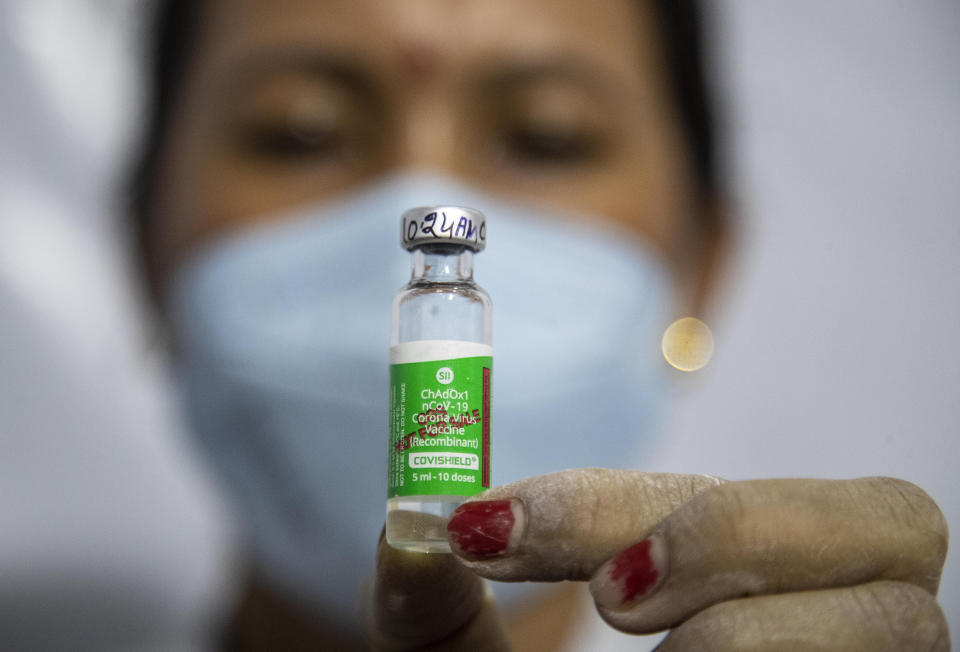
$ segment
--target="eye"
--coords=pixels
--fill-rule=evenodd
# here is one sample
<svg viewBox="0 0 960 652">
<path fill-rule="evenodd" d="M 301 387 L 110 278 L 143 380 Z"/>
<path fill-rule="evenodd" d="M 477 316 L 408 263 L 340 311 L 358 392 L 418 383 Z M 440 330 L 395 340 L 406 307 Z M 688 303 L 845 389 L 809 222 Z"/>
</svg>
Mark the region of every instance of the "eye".
<svg viewBox="0 0 960 652">
<path fill-rule="evenodd" d="M 240 143 L 248 154 L 268 162 L 337 162 L 369 141 L 371 121 L 366 112 L 349 99 L 311 87 L 308 91 L 299 91 L 290 98 L 284 97 L 267 106 L 250 111 L 239 123 Z"/>
<path fill-rule="evenodd" d="M 559 126 L 533 125 L 524 125 L 507 129 L 504 138 L 504 150 L 508 157 L 520 163 L 540 165 L 568 165 L 591 161 L 598 153 L 600 144 L 594 135 L 582 129 Z"/>
<path fill-rule="evenodd" d="M 328 125 L 316 124 L 299 124 L 289 121 L 256 122 L 243 127 L 241 138 L 242 145 L 253 155 L 264 158 L 281 160 L 285 159 L 292 160 L 308 158 L 334 158 L 342 156 L 347 139 L 341 130 Z"/>
</svg>

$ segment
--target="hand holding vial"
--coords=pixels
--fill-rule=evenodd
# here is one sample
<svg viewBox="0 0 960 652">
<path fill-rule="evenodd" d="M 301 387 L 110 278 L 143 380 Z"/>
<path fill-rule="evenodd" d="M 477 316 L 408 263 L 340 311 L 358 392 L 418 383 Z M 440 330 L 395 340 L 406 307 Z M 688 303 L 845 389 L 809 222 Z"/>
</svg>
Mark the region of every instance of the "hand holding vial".
<svg viewBox="0 0 960 652">
<path fill-rule="evenodd" d="M 497 487 L 467 501 L 456 510 L 447 527 L 454 556 L 409 554 L 380 546 L 370 622 L 370 641 L 379 649 L 405 649 L 439 643 L 447 650 L 510 649 L 478 575 L 498 581 L 586 581 L 600 615 L 614 628 L 636 634 L 673 630 L 657 650 L 701 650 L 708 641 L 714 650 L 781 649 L 786 645 L 836 650 L 950 650 L 948 627 L 935 597 L 946 553 L 948 536 L 945 520 L 937 505 L 915 485 L 888 477 L 837 481 L 797 479 L 726 482 L 715 477 L 587 468 L 548 474 Z"/>
</svg>

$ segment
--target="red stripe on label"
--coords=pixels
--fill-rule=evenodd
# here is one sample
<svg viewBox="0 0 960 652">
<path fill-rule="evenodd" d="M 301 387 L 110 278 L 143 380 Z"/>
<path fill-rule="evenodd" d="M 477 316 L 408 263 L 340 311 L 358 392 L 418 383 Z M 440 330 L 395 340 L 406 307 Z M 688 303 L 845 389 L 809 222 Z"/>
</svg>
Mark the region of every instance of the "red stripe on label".
<svg viewBox="0 0 960 652">
<path fill-rule="evenodd" d="M 481 483 L 483 487 L 490 488 L 490 432 L 491 372 L 491 368 L 483 367 L 482 394 L 482 462 Z"/>
</svg>

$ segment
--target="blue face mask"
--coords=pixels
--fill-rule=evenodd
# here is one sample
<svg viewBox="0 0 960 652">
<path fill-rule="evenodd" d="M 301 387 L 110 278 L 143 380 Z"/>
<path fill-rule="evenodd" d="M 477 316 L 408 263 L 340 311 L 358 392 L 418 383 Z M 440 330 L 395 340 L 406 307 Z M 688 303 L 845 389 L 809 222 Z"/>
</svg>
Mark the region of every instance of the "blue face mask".
<svg viewBox="0 0 960 652">
<path fill-rule="evenodd" d="M 171 289 L 171 315 L 179 346 L 184 399 L 197 436 L 245 515 L 257 564 L 268 579 L 295 592 L 306 602 L 359 629 L 357 597 L 362 578 L 371 574 L 377 538 L 384 519 L 390 305 L 395 291 L 409 276 L 409 255 L 399 247 L 399 214 L 411 206 L 446 203 L 476 206 L 488 216 L 488 249 L 475 258 L 475 278 L 493 299 L 495 365 L 492 432 L 492 471 L 495 484 L 575 466 L 631 467 L 641 463 L 643 447 L 649 445 L 653 413 L 662 397 L 659 340 L 666 323 L 670 285 L 664 264 L 635 239 L 603 219 L 562 213 L 493 196 L 432 173 L 403 173 L 302 213 L 282 216 L 223 239 L 180 266 Z"/>
</svg>

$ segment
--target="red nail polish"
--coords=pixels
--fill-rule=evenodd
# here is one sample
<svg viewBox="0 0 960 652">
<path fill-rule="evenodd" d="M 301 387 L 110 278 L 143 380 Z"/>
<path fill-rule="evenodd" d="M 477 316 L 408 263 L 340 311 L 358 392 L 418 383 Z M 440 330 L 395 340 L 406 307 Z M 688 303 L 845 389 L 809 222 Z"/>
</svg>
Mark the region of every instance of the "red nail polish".
<svg viewBox="0 0 960 652">
<path fill-rule="evenodd" d="M 619 587 L 621 593 L 620 598 L 621 603 L 625 603 L 647 593 L 657 582 L 660 576 L 651 554 L 653 542 L 649 537 L 641 541 L 622 552 L 610 562 L 609 578 L 612 583 Z"/>
<path fill-rule="evenodd" d="M 450 540 L 459 551 L 470 557 L 482 558 L 496 556 L 504 553 L 509 545 L 511 532 L 515 524 L 515 517 L 512 505 L 510 500 L 494 500 L 469 502 L 463 504 L 455 510 L 448 523 L 447 528 L 450 535 Z"/>
</svg>

